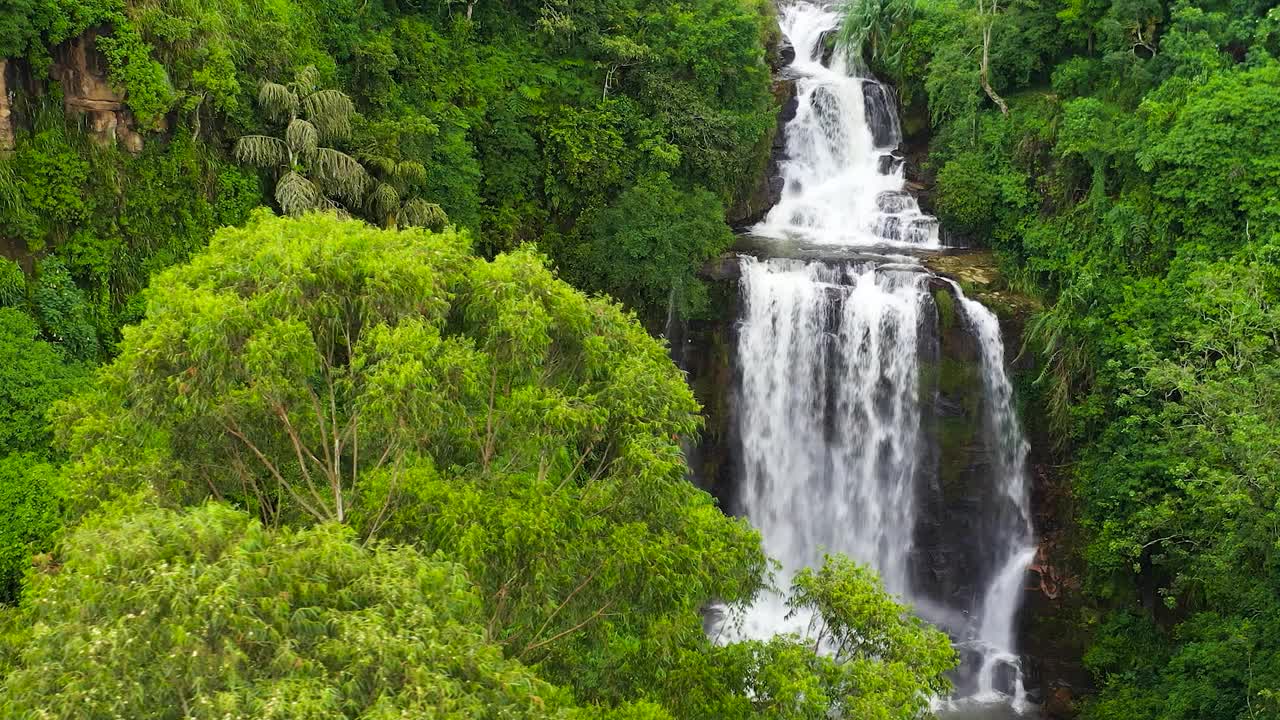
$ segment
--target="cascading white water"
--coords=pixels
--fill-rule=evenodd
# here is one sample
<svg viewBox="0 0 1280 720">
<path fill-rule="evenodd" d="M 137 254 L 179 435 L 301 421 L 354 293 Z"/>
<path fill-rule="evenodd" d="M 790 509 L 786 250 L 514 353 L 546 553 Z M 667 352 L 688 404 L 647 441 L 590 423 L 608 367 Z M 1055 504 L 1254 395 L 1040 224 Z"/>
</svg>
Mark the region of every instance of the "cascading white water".
<svg viewBox="0 0 1280 720">
<path fill-rule="evenodd" d="M 995 701 L 1020 713 L 1027 706 L 1013 633 L 1025 571 L 1035 551 L 1027 495 L 1027 448 L 1016 415 L 996 316 L 953 286 L 980 352 L 983 382 L 983 435 L 991 456 L 989 497 L 980 509 L 983 532 L 972 540 L 982 563 L 974 569 L 975 597 L 930 597 L 911 564 L 920 511 L 922 459 L 927 453 L 920 366 L 924 345 L 937 330 L 927 272 L 921 264 L 742 258 L 741 287 L 743 305 L 737 346 L 741 383 L 738 420 L 743 472 L 738 507 L 761 531 L 766 551 L 782 565 L 776 584 L 784 592 L 798 569 L 819 564 L 823 551 L 842 552 L 878 570 L 887 588 L 947 628 L 965 655 L 963 696 L 938 702 L 941 711 Z M 786 128 L 783 197 L 752 234 L 829 246 L 937 248 L 937 225 L 904 189 L 901 163 L 890 154 L 901 140 L 891 92 L 873 79 L 851 76 L 840 53 L 824 66 L 823 36 L 838 26 L 838 15 L 826 5 L 798 1 L 779 8 L 782 31 L 796 49 L 797 112 Z M 788 616 L 784 597 L 774 592 L 759 599 L 729 636 L 766 637 L 782 632 L 804 633 L 810 618 Z"/>
<path fill-rule="evenodd" d="M 947 627 L 964 653 L 965 693 L 937 703 L 937 711 L 969 711 L 975 706 L 998 703 L 1020 713 L 1029 707 L 1014 641 L 1014 626 L 1026 570 L 1035 552 L 1027 494 L 1027 446 L 1016 415 L 997 317 L 952 284 L 981 357 L 983 437 L 990 457 L 990 491 L 982 512 L 991 531 L 972 538 L 973 552 L 985 559 L 982 597 L 958 605 L 940 606 L 914 584 L 910 558 L 921 518 L 918 509 L 920 459 L 925 451 L 920 380 L 923 334 L 936 331 L 928 283 L 932 276 L 920 265 L 741 258 L 742 311 L 737 342 L 741 382 L 738 421 L 743 470 L 739 507 L 761 532 L 766 552 L 781 564 L 777 587 L 748 608 L 728 636 L 762 638 L 789 631 L 804 635 L 811 618 L 788 615 L 784 594 L 798 569 L 820 565 L 823 552 L 841 552 L 876 569 L 888 589 Z"/>
<path fill-rule="evenodd" d="M 998 569 L 988 583 L 982 602 L 981 617 L 973 643 L 983 659 L 977 673 L 977 689 L 972 701 L 993 702 L 1004 698 L 996 686 L 996 675 L 1002 665 L 1013 669 L 1012 687 L 1007 688 L 1012 707 L 1021 713 L 1027 705 L 1019 658 L 1015 651 L 1014 626 L 1026 570 L 1036 553 L 1027 486 L 1027 457 L 1029 448 L 1021 429 L 1014 405 L 1013 388 L 1005 368 L 1004 348 L 997 317 L 985 306 L 964 296 L 959 286 L 952 284 L 980 350 L 984 392 L 984 422 L 994 458 L 992 480 L 999 493 L 992 511 L 996 533 L 983 552 L 997 561 L 994 565 Z"/>
<path fill-rule="evenodd" d="M 920 272 L 878 270 L 871 266 L 744 258 L 741 278 L 745 307 L 738 343 L 742 366 L 741 434 L 743 453 L 742 505 L 762 534 L 766 551 L 783 565 L 777 586 L 786 589 L 795 570 L 820 564 L 823 551 L 842 552 L 877 569 L 891 593 L 907 592 L 907 552 L 911 546 L 915 496 L 913 482 L 920 435 L 917 348 L 925 276 Z M 808 617 L 785 622 L 784 598 L 772 593 L 747 612 L 745 634 L 756 637 L 804 629 Z"/>
<path fill-rule="evenodd" d="M 788 69 L 798 85 L 796 115 L 786 126 L 786 157 L 781 166 L 784 183 L 780 200 L 751 232 L 764 237 L 795 239 L 820 244 L 937 246 L 938 227 L 935 219 L 921 212 L 914 198 L 905 191 L 902 161 L 892 154 L 902 140 L 893 92 L 873 78 L 852 75 L 844 52 L 833 52 L 829 66 L 823 64 L 824 37 L 839 25 L 839 14 L 829 6 L 799 1 L 779 7 L 780 30 L 795 49 L 795 59 Z"/>
</svg>

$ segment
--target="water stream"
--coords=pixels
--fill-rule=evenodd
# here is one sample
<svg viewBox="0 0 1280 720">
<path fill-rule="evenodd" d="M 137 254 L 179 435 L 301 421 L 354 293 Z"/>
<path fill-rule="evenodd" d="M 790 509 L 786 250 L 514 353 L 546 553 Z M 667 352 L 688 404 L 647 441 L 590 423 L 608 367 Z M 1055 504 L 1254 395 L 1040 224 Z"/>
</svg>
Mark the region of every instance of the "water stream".
<svg viewBox="0 0 1280 720">
<path fill-rule="evenodd" d="M 921 211 L 916 201 L 905 189 L 903 161 L 894 152 L 902 140 L 894 92 L 874 78 L 855 73 L 841 52 L 832 53 L 829 66 L 824 63 L 824 38 L 838 26 L 839 18 L 833 9 L 816 3 L 798 2 L 779 7 L 779 24 L 784 35 L 795 49 L 795 59 L 785 72 L 796 80 L 797 111 L 785 129 L 786 157 L 781 166 L 784 182 L 781 199 L 752 231 L 754 235 L 831 244 L 932 247 L 938 246 L 938 221 Z"/>
<path fill-rule="evenodd" d="M 1019 426 L 997 317 L 954 285 L 946 290 L 916 259 L 885 254 L 884 260 L 742 259 L 737 354 L 740 377 L 738 423 L 742 459 L 738 506 L 762 532 L 766 551 L 782 565 L 777 585 L 785 589 L 796 570 L 820 564 L 823 551 L 841 551 L 877 570 L 887 587 L 951 635 L 962 655 L 955 697 L 937 699 L 937 711 L 971 717 L 1021 713 L 1028 708 L 1014 635 L 1025 572 L 1035 548 L 1027 496 L 1027 445 Z M 824 53 L 824 37 L 837 27 L 838 15 L 826 5 L 801 1 L 780 7 L 780 28 L 797 53 L 788 71 L 797 81 L 798 111 L 786 128 L 783 198 L 751 232 L 755 236 L 827 247 L 856 247 L 879 253 L 939 247 L 938 226 L 907 191 L 897 150 L 901 137 L 893 91 L 850 65 L 840 52 Z M 986 485 L 968 553 L 978 556 L 972 580 L 981 592 L 946 594 L 927 586 L 917 546 L 933 472 L 928 417 L 932 387 L 922 385 L 922 364 L 938 346 L 938 314 L 930 288 L 953 295 L 981 367 L 981 435 L 989 461 L 983 467 Z M 805 630 L 809 618 L 787 617 L 783 596 L 769 593 L 747 611 L 740 632 L 752 638 Z"/>
</svg>

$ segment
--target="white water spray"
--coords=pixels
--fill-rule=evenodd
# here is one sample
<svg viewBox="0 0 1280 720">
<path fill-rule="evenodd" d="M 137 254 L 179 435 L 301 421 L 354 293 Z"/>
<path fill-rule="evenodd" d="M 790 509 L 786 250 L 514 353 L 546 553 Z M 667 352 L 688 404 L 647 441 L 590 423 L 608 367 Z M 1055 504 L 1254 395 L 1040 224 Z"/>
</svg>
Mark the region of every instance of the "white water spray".
<svg viewBox="0 0 1280 720">
<path fill-rule="evenodd" d="M 911 246 L 938 246 L 937 220 L 921 212 L 914 198 L 905 191 L 902 160 L 892 154 L 902 140 L 893 92 L 873 78 L 852 75 L 844 52 L 834 51 L 829 66 L 823 64 L 825 36 L 839 26 L 839 17 L 833 8 L 808 2 L 794 2 L 779 8 L 779 22 L 783 34 L 795 49 L 795 60 L 787 70 L 797 80 L 797 116 L 786 125 L 786 157 L 781 167 L 784 184 L 780 201 L 751 232 L 760 236 L 825 244 Z"/>
<path fill-rule="evenodd" d="M 917 351 L 920 312 L 926 296 L 923 272 L 880 271 L 869 265 L 833 265 L 787 260 L 758 261 L 746 257 L 741 270 L 745 308 L 739 339 L 742 374 L 741 432 L 744 474 L 741 501 L 747 514 L 762 533 L 766 552 L 783 564 L 777 585 L 784 590 L 800 567 L 821 565 L 823 551 L 842 552 L 877 569 L 889 590 L 900 595 L 908 590 L 907 557 L 912 541 L 915 495 L 913 482 L 920 434 Z M 802 631 L 810 618 L 784 620 L 784 597 L 771 593 L 747 612 L 745 634 L 764 638 L 779 632 Z"/>
<path fill-rule="evenodd" d="M 1028 707 L 1019 658 L 1015 651 L 1014 627 L 1026 571 L 1036 553 L 1029 503 L 1027 457 L 1029 448 L 1021 429 L 1014 405 L 1013 388 L 1005 368 L 1004 348 L 997 317 L 985 306 L 964 296 L 959 286 L 952 283 L 980 349 L 984 391 L 984 421 L 994 457 L 992 481 L 1000 492 L 996 499 L 997 507 L 991 508 L 997 533 L 984 551 L 989 557 L 998 558 L 997 571 L 988 583 L 983 597 L 981 618 L 973 644 L 983 658 L 977 674 L 977 688 L 972 700 L 978 702 L 999 702 L 1007 697 L 1015 710 L 1021 712 Z M 1011 688 L 997 689 L 997 675 L 1002 666 L 1011 669 Z"/>
</svg>

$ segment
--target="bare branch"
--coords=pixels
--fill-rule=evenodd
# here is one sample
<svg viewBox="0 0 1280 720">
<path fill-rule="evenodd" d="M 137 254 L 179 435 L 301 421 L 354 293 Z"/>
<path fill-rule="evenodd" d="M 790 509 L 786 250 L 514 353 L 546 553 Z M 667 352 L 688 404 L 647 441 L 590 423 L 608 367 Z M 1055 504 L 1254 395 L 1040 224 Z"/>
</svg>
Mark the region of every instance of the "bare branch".
<svg viewBox="0 0 1280 720">
<path fill-rule="evenodd" d="M 332 518 L 325 513 L 319 512 L 305 501 L 294 489 L 291 483 L 287 480 L 265 454 L 241 432 L 232 424 L 224 422 L 223 428 L 241 441 L 263 464 L 277 481 L 280 486 L 297 502 L 299 506 L 318 520 L 324 521 Z"/>
<path fill-rule="evenodd" d="M 543 641 L 529 645 L 520 653 L 519 658 L 523 658 L 527 653 L 538 648 L 543 647 L 581 629 L 597 619 L 601 616 L 614 604 L 615 600 L 611 599 L 584 621 L 553 636 Z"/>
</svg>

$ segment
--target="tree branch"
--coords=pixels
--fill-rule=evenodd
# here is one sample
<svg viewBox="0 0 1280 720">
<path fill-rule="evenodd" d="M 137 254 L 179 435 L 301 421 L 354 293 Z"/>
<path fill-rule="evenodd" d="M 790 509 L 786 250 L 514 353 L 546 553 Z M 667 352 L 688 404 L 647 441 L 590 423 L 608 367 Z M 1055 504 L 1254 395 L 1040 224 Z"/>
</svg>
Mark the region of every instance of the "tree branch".
<svg viewBox="0 0 1280 720">
<path fill-rule="evenodd" d="M 328 514 L 319 512 L 305 501 L 294 489 L 291 483 L 287 481 L 272 462 L 262 453 L 260 449 L 232 424 L 224 421 L 223 426 L 227 431 L 237 438 L 262 462 L 279 484 L 299 505 L 302 509 L 321 521 L 332 519 Z"/>
<path fill-rule="evenodd" d="M 557 640 L 581 629 L 601 616 L 614 604 L 615 600 L 612 599 L 582 622 L 543 641 L 529 645 L 521 653 L 519 658 L 523 658 L 528 652 L 545 646 Z"/>
</svg>

